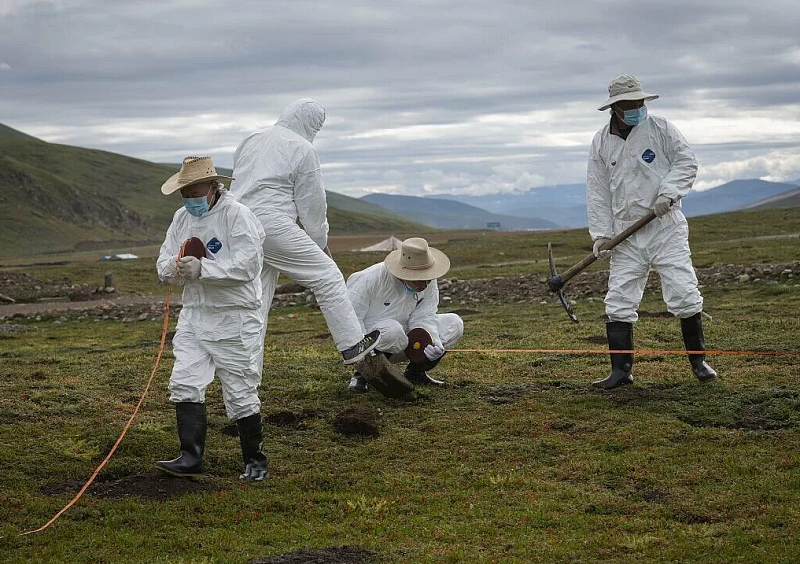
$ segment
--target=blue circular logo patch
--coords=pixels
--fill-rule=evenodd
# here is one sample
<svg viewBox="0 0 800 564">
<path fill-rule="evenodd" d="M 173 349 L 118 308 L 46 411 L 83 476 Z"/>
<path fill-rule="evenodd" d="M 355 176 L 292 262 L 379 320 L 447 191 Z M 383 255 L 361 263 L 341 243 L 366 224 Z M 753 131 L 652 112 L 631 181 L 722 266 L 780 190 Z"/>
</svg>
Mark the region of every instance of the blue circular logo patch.
<svg viewBox="0 0 800 564">
<path fill-rule="evenodd" d="M 648 163 L 652 163 L 655 159 L 656 155 L 652 150 L 648 149 L 646 149 L 643 153 L 641 157 L 644 161 Z"/>
</svg>

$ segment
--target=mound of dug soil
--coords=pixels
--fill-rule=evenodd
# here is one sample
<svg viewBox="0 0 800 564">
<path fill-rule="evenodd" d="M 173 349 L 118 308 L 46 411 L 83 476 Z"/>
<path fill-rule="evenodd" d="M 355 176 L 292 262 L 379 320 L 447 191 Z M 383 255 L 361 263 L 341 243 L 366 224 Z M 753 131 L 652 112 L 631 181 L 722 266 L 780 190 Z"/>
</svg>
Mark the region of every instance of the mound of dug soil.
<svg viewBox="0 0 800 564">
<path fill-rule="evenodd" d="M 327 548 L 312 550 L 306 550 L 288 553 L 277 556 L 252 560 L 247 564 L 369 564 L 375 561 L 373 555 L 369 552 L 356 547 L 343 546 L 341 547 Z"/>
<path fill-rule="evenodd" d="M 364 436 L 375 437 L 379 436 L 379 431 L 378 420 L 380 415 L 375 408 L 353 407 L 345 410 L 336 415 L 334 419 L 334 428 L 337 433 L 348 436 Z"/>
<path fill-rule="evenodd" d="M 217 491 L 221 489 L 218 485 L 205 481 L 174 477 L 158 472 L 137 474 L 111 480 L 95 481 L 88 490 L 88 494 L 96 497 L 112 499 L 122 499 L 132 497 L 156 500 L 163 500 L 191 493 L 210 491 Z M 41 488 L 41 492 L 46 495 L 73 495 L 78 492 L 85 482 L 70 480 L 65 482 L 48 485 Z"/>
</svg>

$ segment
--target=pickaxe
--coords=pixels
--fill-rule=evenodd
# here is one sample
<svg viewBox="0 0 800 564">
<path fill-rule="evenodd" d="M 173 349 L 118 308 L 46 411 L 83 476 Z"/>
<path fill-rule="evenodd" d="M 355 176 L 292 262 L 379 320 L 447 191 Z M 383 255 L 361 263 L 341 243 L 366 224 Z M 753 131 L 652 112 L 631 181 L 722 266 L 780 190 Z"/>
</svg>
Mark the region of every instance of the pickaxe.
<svg viewBox="0 0 800 564">
<path fill-rule="evenodd" d="M 552 246 L 548 242 L 548 257 L 551 277 L 548 281 L 548 285 L 551 291 L 557 293 L 559 299 L 562 305 L 573 322 L 577 323 L 578 319 L 571 307 L 563 292 L 564 285 L 572 278 L 598 260 L 592 252 L 581 261 L 570 268 L 564 273 L 559 275 L 556 270 L 552 254 Z M 654 212 L 650 212 L 623 231 L 614 237 L 600 248 L 600 250 L 611 250 L 621 242 L 653 220 L 656 216 Z"/>
</svg>

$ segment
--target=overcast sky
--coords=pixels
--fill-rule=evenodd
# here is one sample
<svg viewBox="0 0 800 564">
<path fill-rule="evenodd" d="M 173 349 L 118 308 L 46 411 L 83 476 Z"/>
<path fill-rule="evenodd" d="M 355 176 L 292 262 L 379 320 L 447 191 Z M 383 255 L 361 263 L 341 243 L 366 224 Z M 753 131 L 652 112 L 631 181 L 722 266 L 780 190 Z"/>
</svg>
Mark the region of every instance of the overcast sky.
<svg viewBox="0 0 800 564">
<path fill-rule="evenodd" d="M 327 189 L 355 196 L 374 191 L 408 194 L 435 193 L 489 193 L 584 181 L 589 142 L 609 116 L 595 108 L 606 99 L 609 79 L 624 72 L 639 75 L 647 90 L 662 96 L 648 105 L 651 113 L 670 117 L 695 148 L 701 167 L 696 187 L 704 189 L 738 177 L 790 181 L 800 177 L 800 8 L 798 0 L 603 1 L 536 2 L 531 0 L 386 1 L 126 0 L 0 0 L 0 122 L 48 141 L 108 150 L 161 162 L 178 162 L 189 154 L 210 154 L 220 166 L 231 166 L 233 149 L 247 132 L 272 123 L 287 104 L 297 97 L 314 97 L 327 108 L 327 122 L 317 139 Z"/>
</svg>

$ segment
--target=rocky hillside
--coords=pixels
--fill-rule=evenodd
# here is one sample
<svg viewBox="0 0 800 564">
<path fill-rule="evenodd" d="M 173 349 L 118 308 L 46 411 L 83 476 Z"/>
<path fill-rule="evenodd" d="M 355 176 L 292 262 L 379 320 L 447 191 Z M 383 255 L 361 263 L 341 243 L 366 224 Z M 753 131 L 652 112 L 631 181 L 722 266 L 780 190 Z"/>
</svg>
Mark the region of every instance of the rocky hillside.
<svg viewBox="0 0 800 564">
<path fill-rule="evenodd" d="M 178 167 L 154 163 L 104 151 L 47 143 L 0 124 L 0 241 L 0 258 L 89 249 L 126 249 L 160 242 L 176 208 L 180 205 L 178 197 L 166 198 L 157 189 Z M 332 234 L 345 234 L 429 231 L 429 228 L 396 216 L 375 206 L 368 208 L 357 200 L 338 194 L 331 198 L 329 220 Z"/>
</svg>

